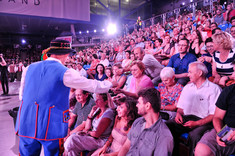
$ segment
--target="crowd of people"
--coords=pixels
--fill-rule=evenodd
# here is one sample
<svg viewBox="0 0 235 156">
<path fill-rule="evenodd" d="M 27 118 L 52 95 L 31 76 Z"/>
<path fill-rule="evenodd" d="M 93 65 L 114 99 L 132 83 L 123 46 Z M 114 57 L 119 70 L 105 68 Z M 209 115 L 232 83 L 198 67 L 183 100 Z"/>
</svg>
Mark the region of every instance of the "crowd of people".
<svg viewBox="0 0 235 156">
<path fill-rule="evenodd" d="M 190 156 L 229 155 L 235 153 L 235 131 L 232 131 L 225 141 L 217 135 L 226 124 L 230 129 L 235 130 L 234 90 L 235 85 L 235 11 L 232 4 L 228 3 L 225 9 L 218 5 L 214 14 L 210 14 L 199 10 L 194 18 L 191 13 L 184 14 L 170 21 L 165 25 L 157 24 L 142 29 L 140 24 L 132 33 L 128 33 L 123 36 L 103 42 L 99 45 L 85 49 L 66 59 L 58 56 L 66 53 L 51 50 L 48 54 L 50 60 L 58 59 L 68 67 L 67 71 L 55 64 L 50 65 L 60 68 L 56 70 L 49 70 L 50 74 L 45 73 L 37 75 L 33 83 L 40 92 L 42 88 L 36 85 L 37 81 L 42 82 L 42 87 L 53 78 L 43 80 L 40 78 L 60 71 L 64 73 L 64 77 L 59 77 L 57 82 L 60 86 L 59 79 L 63 79 L 64 89 L 68 91 L 66 87 L 70 88 L 69 98 L 70 102 L 70 112 L 63 112 L 63 120 L 67 121 L 69 126 L 63 126 L 63 135 L 56 136 L 52 131 L 54 125 L 45 127 L 41 126 L 46 132 L 45 140 L 50 135 L 51 139 L 63 137 L 64 145 L 64 155 L 75 156 L 88 151 L 94 156 L 99 155 L 179 155 L 179 146 L 180 138 L 183 133 L 188 133 L 187 144 Z M 26 82 L 30 79 L 23 73 L 23 81 L 20 92 L 20 99 L 29 98 L 30 92 L 34 89 Z M 42 63 L 27 67 L 24 72 L 33 76 L 32 72 L 49 68 L 49 63 Z M 38 97 L 45 94 L 41 93 L 25 103 L 35 102 L 35 106 L 29 106 L 38 111 L 41 102 Z M 22 144 L 26 144 L 27 140 L 22 138 L 29 135 L 22 128 L 17 130 L 22 140 Z M 38 140 L 43 140 L 43 133 L 37 134 L 36 131 L 28 136 Z M 19 123 L 28 126 L 22 118 L 27 116 L 18 116 Z M 20 71 L 9 65 L 8 69 L 10 73 Z M 226 23 L 228 26 L 226 30 L 221 30 L 220 25 Z M 62 92 L 63 87 L 52 87 L 58 89 L 58 93 Z M 1 66 L 7 66 L 2 56 Z M 49 111 L 58 106 L 49 106 Z M 47 100 L 51 102 L 47 95 L 43 102 Z M 66 103 L 61 97 L 56 100 L 61 101 Z M 21 153 L 25 152 L 20 145 Z M 31 88 L 25 92 L 23 88 Z M 50 116 L 55 120 L 56 116 Z M 80 78 L 75 78 L 76 74 Z M 24 114 L 26 109 L 22 109 Z"/>
<path fill-rule="evenodd" d="M 136 103 L 138 115 L 144 118 L 136 119 L 128 133 L 120 130 L 119 134 L 124 135 L 126 142 L 120 137 L 119 141 L 115 136 L 116 134 L 113 131 L 116 131 L 115 124 L 114 125 L 113 131 L 110 130 L 110 137 L 101 144 L 96 142 L 96 147 L 84 143 L 89 137 L 97 138 L 92 133 L 100 129 L 91 129 L 91 132 L 85 130 L 86 134 L 84 139 L 84 130 L 76 129 L 70 132 L 68 139 L 65 140 L 65 150 L 67 155 L 76 155 L 83 151 L 94 151 L 93 155 L 179 155 L 179 142 L 182 134 L 188 133 L 187 145 L 189 149 L 189 155 L 227 155 L 235 152 L 232 150 L 235 146 L 234 137 L 234 131 L 229 138 L 228 144 L 222 143 L 216 135 L 225 125 L 222 121 L 229 125 L 234 130 L 235 126 L 232 121 L 225 121 L 235 114 L 234 111 L 227 111 L 234 96 L 232 94 L 232 88 L 234 88 L 235 76 L 235 18 L 232 4 L 227 4 L 227 9 L 223 11 L 221 6 L 216 7 L 216 13 L 213 15 L 205 13 L 198 9 L 196 17 L 193 17 L 191 13 L 180 16 L 178 18 L 167 22 L 167 28 L 159 23 L 142 29 L 140 25 L 130 34 L 104 42 L 100 46 L 89 48 L 79 52 L 79 54 L 73 57 L 67 63 L 69 67 L 84 72 L 83 68 L 82 71 L 75 66 L 82 63 L 87 70 L 87 74 L 83 74 L 88 78 L 100 81 L 107 80 L 111 82 L 116 81 L 119 84 L 108 91 L 117 106 L 117 116 L 120 117 L 118 98 L 132 98 L 132 100 L 139 100 Z M 87 119 L 84 124 L 93 119 L 92 113 L 86 113 Z M 73 138 L 82 136 L 84 142 L 77 143 L 78 140 Z M 223 23 L 228 25 L 225 31 L 220 28 Z M 153 94 L 156 96 L 152 99 L 145 94 Z M 223 88 L 231 88 L 230 90 L 224 93 Z M 152 105 L 147 109 L 146 102 Z M 227 93 L 233 97 L 222 96 Z M 223 105 L 220 103 L 220 99 L 224 99 Z M 161 101 L 160 105 L 154 102 L 158 102 L 159 98 Z M 213 143 L 210 142 L 212 140 L 208 138 L 213 136 Z M 155 114 L 161 114 L 155 118 Z M 163 119 L 164 123 L 158 123 Z M 121 126 L 127 126 L 123 122 Z M 118 141 L 121 145 L 116 145 Z M 156 90 L 161 94 L 155 93 Z M 76 103 L 75 108 L 80 102 Z M 167 127 L 161 125 L 167 124 Z M 141 107 L 143 103 L 145 107 Z M 99 139 L 102 135 L 98 135 Z M 203 152 L 205 150 L 209 152 Z"/>
</svg>

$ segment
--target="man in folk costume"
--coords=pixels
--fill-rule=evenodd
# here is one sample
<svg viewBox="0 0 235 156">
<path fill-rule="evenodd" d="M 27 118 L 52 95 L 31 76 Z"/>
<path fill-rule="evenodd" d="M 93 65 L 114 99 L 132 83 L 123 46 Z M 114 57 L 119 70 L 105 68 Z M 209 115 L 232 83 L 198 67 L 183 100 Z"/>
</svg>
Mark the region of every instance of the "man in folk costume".
<svg viewBox="0 0 235 156">
<path fill-rule="evenodd" d="M 70 88 L 80 89 L 98 93 L 108 92 L 108 91 L 115 83 L 113 84 L 107 81 L 103 81 L 89 80 L 81 76 L 75 69 L 69 69 L 63 65 L 69 55 L 76 52 L 71 47 L 70 41 L 60 40 L 52 40 L 50 46 L 47 50 L 47 54 L 51 55 L 44 61 L 37 62 L 30 65 L 24 70 L 23 70 L 19 95 L 21 102 L 17 118 L 16 127 L 16 132 L 20 139 L 19 147 L 20 155 L 25 156 L 31 155 L 35 156 L 39 156 L 43 145 L 45 156 L 50 155 L 58 155 L 62 154 L 61 146 L 63 148 L 63 138 L 67 135 L 69 115 L 69 96 Z"/>
</svg>

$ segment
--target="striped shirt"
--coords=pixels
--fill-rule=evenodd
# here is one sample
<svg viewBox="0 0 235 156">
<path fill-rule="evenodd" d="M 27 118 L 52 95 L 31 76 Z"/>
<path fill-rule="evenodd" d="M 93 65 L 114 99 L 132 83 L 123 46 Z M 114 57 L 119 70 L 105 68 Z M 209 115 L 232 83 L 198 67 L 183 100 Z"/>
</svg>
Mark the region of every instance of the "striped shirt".
<svg viewBox="0 0 235 156">
<path fill-rule="evenodd" d="M 232 64 L 231 64 L 235 58 L 235 49 L 231 50 L 226 61 L 225 62 L 221 62 L 219 58 L 220 58 L 220 52 L 218 51 L 215 52 L 213 56 L 213 59 L 216 63 L 216 70 L 219 75 L 223 76 L 232 75 L 233 71 L 234 73 L 233 66 Z"/>
</svg>

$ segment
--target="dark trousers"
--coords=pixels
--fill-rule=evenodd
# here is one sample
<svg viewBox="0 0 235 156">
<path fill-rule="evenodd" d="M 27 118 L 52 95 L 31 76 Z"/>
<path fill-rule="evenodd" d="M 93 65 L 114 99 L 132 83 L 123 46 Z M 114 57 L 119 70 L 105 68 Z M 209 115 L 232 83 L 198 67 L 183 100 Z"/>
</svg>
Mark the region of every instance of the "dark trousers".
<svg viewBox="0 0 235 156">
<path fill-rule="evenodd" d="M 10 75 L 10 82 L 14 82 L 16 75 L 16 73 L 9 73 Z"/>
<path fill-rule="evenodd" d="M 197 127 L 193 129 L 186 127 L 183 126 L 183 125 L 176 123 L 174 119 L 167 121 L 166 124 L 170 130 L 174 138 L 175 145 L 173 153 L 174 156 L 178 155 L 179 151 L 178 152 L 179 138 L 183 133 L 189 133 L 187 140 L 187 144 L 189 148 L 189 150 L 190 156 L 193 156 L 194 151 L 194 147 L 195 149 L 197 143 L 206 131 L 212 129 L 213 127 L 212 123 L 207 124 L 199 127 Z M 202 119 L 198 117 L 193 115 L 186 115 L 184 116 L 183 117 L 183 121 L 184 123 L 188 121 L 196 121 Z"/>
<path fill-rule="evenodd" d="M 2 74 L 1 77 L 1 82 L 2 86 L 3 94 L 8 94 L 9 90 L 8 83 L 8 76 L 6 74 Z"/>
<path fill-rule="evenodd" d="M 137 31 L 139 31 L 140 27 L 142 30 L 142 25 L 138 25 L 137 23 Z"/>
<path fill-rule="evenodd" d="M 17 81 L 21 81 L 22 71 L 20 73 L 19 70 L 16 74 Z"/>
<path fill-rule="evenodd" d="M 44 149 L 44 155 L 47 156 L 57 156 L 62 155 L 63 151 L 62 152 L 63 146 L 63 139 L 59 140 L 47 141 L 33 139 L 24 137 L 20 137 L 19 149 L 20 155 L 21 156 L 40 156 L 41 150 L 42 145 Z"/>
</svg>

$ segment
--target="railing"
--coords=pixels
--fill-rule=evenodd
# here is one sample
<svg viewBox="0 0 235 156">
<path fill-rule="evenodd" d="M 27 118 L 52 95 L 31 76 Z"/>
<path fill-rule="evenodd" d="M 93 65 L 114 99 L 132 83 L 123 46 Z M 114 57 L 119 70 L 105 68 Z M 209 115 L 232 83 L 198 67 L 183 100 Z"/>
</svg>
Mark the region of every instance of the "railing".
<svg viewBox="0 0 235 156">
<path fill-rule="evenodd" d="M 170 20 L 170 17 L 174 17 L 176 18 L 184 12 L 187 11 L 193 13 L 193 16 L 195 16 L 196 12 L 196 10 L 200 10 L 206 8 L 204 7 L 208 8 L 209 12 L 212 13 L 213 9 L 213 0 L 200 0 L 196 2 L 191 2 L 183 5 L 180 7 L 174 9 L 174 10 L 168 12 L 162 13 L 164 14 L 157 15 L 148 19 L 142 21 L 142 28 L 149 27 L 151 25 L 158 24 L 156 23 L 162 24 L 168 21 L 169 18 Z M 133 24 L 128 26 L 129 29 L 134 29 L 136 28 L 136 24 Z"/>
</svg>

